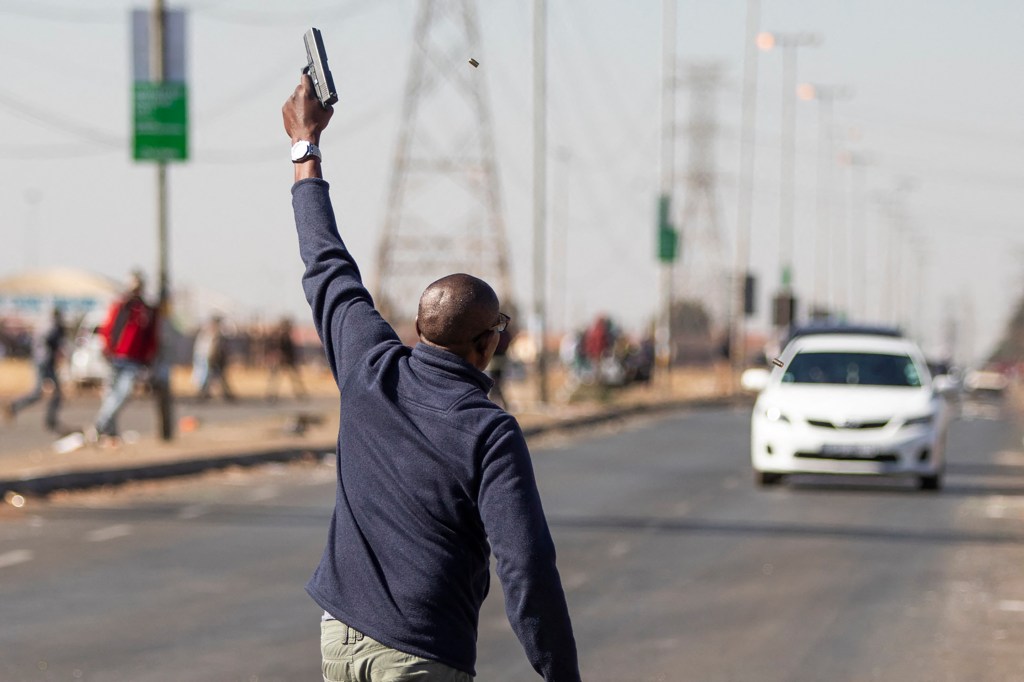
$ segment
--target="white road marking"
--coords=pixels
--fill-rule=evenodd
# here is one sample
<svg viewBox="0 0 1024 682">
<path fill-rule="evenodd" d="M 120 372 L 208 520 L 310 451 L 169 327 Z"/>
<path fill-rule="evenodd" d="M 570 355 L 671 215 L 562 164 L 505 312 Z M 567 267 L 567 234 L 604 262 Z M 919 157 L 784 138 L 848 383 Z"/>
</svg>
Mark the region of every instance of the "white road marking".
<svg viewBox="0 0 1024 682">
<path fill-rule="evenodd" d="M 619 558 L 628 554 L 630 550 L 630 544 L 625 541 L 620 541 L 613 544 L 608 551 L 608 556 L 614 558 Z"/>
<path fill-rule="evenodd" d="M 34 558 L 34 553 L 30 550 L 14 550 L 0 555 L 0 568 L 5 568 L 30 561 Z"/>
<path fill-rule="evenodd" d="M 588 583 L 589 577 L 585 572 L 573 572 L 564 576 L 562 581 L 564 589 L 569 590 L 578 588 Z"/>
<path fill-rule="evenodd" d="M 1024 600 L 1004 600 L 998 603 L 998 609 L 1002 611 L 1019 612 L 1024 612 Z"/>
<path fill-rule="evenodd" d="M 678 517 L 686 516 L 690 513 L 691 509 L 691 504 L 688 502 L 679 502 L 674 506 L 673 511 L 674 515 Z"/>
<path fill-rule="evenodd" d="M 86 539 L 91 542 L 102 542 L 130 535 L 133 531 L 131 526 L 126 524 L 115 525 L 95 530 L 86 534 Z"/>
<path fill-rule="evenodd" d="M 1003 450 L 996 453 L 995 458 L 996 464 L 1013 465 L 1017 465 L 1024 464 L 1024 452 L 1015 450 Z"/>
<path fill-rule="evenodd" d="M 266 485 L 251 491 L 247 497 L 248 500 L 252 502 L 265 501 L 277 497 L 279 494 L 279 488 L 275 485 Z"/>
<path fill-rule="evenodd" d="M 181 509 L 178 515 L 179 518 L 185 520 L 194 519 L 200 517 L 209 513 L 210 507 L 206 505 L 197 504 L 188 506 Z"/>
<path fill-rule="evenodd" d="M 1004 505 L 996 503 L 991 503 L 986 509 L 986 516 L 989 518 L 1004 518 L 1006 515 L 1006 509 Z"/>
</svg>

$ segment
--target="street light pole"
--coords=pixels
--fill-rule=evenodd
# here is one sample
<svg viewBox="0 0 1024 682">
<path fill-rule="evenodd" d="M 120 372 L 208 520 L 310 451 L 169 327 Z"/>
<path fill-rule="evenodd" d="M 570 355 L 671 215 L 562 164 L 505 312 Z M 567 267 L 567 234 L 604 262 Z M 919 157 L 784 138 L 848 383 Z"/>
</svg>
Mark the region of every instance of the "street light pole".
<svg viewBox="0 0 1024 682">
<path fill-rule="evenodd" d="M 533 186 L 533 238 L 534 312 L 537 335 L 536 371 L 538 386 L 538 400 L 542 405 L 548 402 L 547 369 L 545 348 L 546 332 L 546 255 L 547 247 L 545 222 L 547 205 L 546 188 L 547 149 L 546 132 L 546 0 L 533 0 L 533 81 L 534 89 L 533 126 L 534 157 Z"/>
<path fill-rule="evenodd" d="M 898 299 L 900 288 L 898 265 L 898 254 L 899 246 L 905 226 L 904 196 L 913 188 L 909 179 L 900 179 L 892 190 L 882 195 L 881 202 L 887 224 L 887 233 L 884 239 L 886 258 L 884 277 L 884 284 L 881 296 L 881 308 L 884 320 L 890 324 L 899 325 L 902 311 Z"/>
<path fill-rule="evenodd" d="M 869 236 L 866 231 L 864 203 L 864 168 L 867 163 L 867 156 L 863 153 L 847 149 L 839 155 L 846 172 L 846 180 L 844 208 L 842 214 L 845 238 L 844 248 L 845 300 L 844 309 L 848 317 L 862 321 L 866 319 L 866 291 L 868 279 L 867 260 Z M 857 297 L 854 292 L 859 289 L 860 293 Z"/>
<path fill-rule="evenodd" d="M 551 317 L 557 320 L 555 328 L 563 334 L 571 334 L 571 324 L 569 319 L 568 250 L 570 203 L 570 173 L 571 151 L 566 147 L 559 147 L 554 155 L 559 164 L 558 180 L 561 188 L 556 191 L 557 204 L 553 206 L 554 233 L 552 243 L 552 261 L 555 265 L 551 272 L 552 292 L 560 292 L 559 301 L 550 307 L 558 309 L 558 316 L 552 313 Z"/>
<path fill-rule="evenodd" d="M 40 267 L 39 256 L 40 232 L 39 209 L 42 196 L 38 189 L 33 188 L 25 191 L 25 199 L 28 206 L 28 217 L 26 221 L 25 240 L 25 250 L 26 270 Z"/>
<path fill-rule="evenodd" d="M 793 269 L 793 254 L 795 239 L 795 167 L 796 145 L 795 140 L 796 128 L 797 64 L 799 47 L 816 47 L 823 42 L 818 34 L 804 32 L 790 33 L 771 32 L 758 35 L 758 46 L 763 50 L 767 51 L 777 47 L 781 49 L 783 58 L 780 179 L 779 250 L 780 272 L 780 285 L 783 293 L 789 293 L 792 287 Z"/>
<path fill-rule="evenodd" d="M 833 135 L 834 103 L 838 100 L 846 99 L 852 96 L 852 90 L 844 86 L 813 84 L 803 84 L 798 87 L 798 95 L 802 100 L 818 102 L 819 149 L 818 158 L 818 181 L 817 222 L 815 233 L 814 266 L 814 289 L 816 299 L 824 293 L 824 307 L 831 313 L 834 308 L 833 276 L 829 265 L 832 245 L 830 205 L 832 191 Z"/>
<path fill-rule="evenodd" d="M 755 147 L 758 67 L 756 41 L 760 19 L 760 0 L 747 0 L 744 46 L 744 62 L 742 104 L 742 124 L 740 146 L 740 170 L 737 214 L 733 317 L 732 334 L 730 341 L 730 355 L 734 378 L 734 385 L 738 386 L 738 378 L 745 365 L 746 356 L 745 297 L 750 255 L 750 238 L 752 219 L 752 203 Z"/>
</svg>

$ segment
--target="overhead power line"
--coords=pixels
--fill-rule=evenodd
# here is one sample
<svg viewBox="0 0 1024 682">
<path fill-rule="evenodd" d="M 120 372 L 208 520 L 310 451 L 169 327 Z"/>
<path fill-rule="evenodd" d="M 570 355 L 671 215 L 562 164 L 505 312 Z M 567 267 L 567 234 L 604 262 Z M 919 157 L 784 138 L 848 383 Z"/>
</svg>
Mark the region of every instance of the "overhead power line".
<svg viewBox="0 0 1024 682">
<path fill-rule="evenodd" d="M 121 151 L 110 147 L 102 148 L 87 146 L 70 147 L 66 145 L 42 145 L 34 144 L 32 145 L 0 145 L 0 159 L 5 160 L 63 160 L 96 157 L 117 153 Z"/>
<path fill-rule="evenodd" d="M 125 138 L 81 124 L 77 122 L 51 113 L 30 105 L 11 95 L 0 91 L 0 107 L 25 120 L 57 130 L 71 134 L 84 140 L 95 144 L 110 147 L 123 147 L 125 143 Z"/>
</svg>

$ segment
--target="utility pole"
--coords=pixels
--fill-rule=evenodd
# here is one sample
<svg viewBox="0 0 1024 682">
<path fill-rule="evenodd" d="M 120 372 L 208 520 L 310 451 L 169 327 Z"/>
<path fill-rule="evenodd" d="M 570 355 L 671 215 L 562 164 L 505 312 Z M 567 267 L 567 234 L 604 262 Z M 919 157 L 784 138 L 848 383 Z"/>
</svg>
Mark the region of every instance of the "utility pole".
<svg viewBox="0 0 1024 682">
<path fill-rule="evenodd" d="M 678 252 L 678 234 L 671 222 L 675 175 L 675 148 L 676 46 L 676 0 L 663 0 L 662 41 L 661 139 L 659 196 L 658 203 L 658 248 L 661 265 L 660 282 L 660 319 L 656 333 L 657 353 L 664 368 L 666 390 L 671 390 L 674 334 L 672 320 L 674 265 Z"/>
<path fill-rule="evenodd" d="M 841 206 L 839 212 L 842 236 L 841 248 L 836 250 L 834 267 L 843 274 L 841 289 L 842 309 L 846 318 L 864 321 L 865 314 L 861 305 L 855 302 L 855 292 L 859 289 L 862 294 L 858 297 L 862 302 L 864 298 L 863 291 L 868 281 L 866 268 L 868 235 L 864 232 L 863 179 L 864 154 L 848 149 L 837 154 L 841 169 L 846 172 L 845 182 L 840 183 Z"/>
<path fill-rule="evenodd" d="M 158 299 L 157 308 L 161 327 L 169 323 L 170 314 L 170 283 L 168 261 L 168 217 L 167 162 L 161 159 L 157 163 L 157 215 L 158 237 Z M 157 365 L 167 365 L 168 371 L 166 377 L 157 376 L 154 385 L 156 396 L 160 437 L 166 442 L 174 438 L 173 399 L 169 369 L 171 360 L 168 356 L 169 351 L 163 343 L 159 343 Z M 163 0 L 154 0 L 150 21 L 150 78 L 153 83 L 163 83 L 165 76 L 165 13 Z"/>
<path fill-rule="evenodd" d="M 928 299 L 925 294 L 928 277 L 928 243 L 915 230 L 911 235 L 911 241 L 910 246 L 916 267 L 916 271 L 910 282 L 910 311 L 908 315 L 911 322 L 912 329 L 919 342 L 932 336 L 926 330 L 928 319 L 927 313 Z"/>
<path fill-rule="evenodd" d="M 570 174 L 571 152 L 567 147 L 559 147 L 555 153 L 559 168 L 556 187 L 557 202 L 553 207 L 553 216 L 555 227 L 552 242 L 552 261 L 554 266 L 551 270 L 551 292 L 561 292 L 557 307 L 559 313 L 557 317 L 552 313 L 553 318 L 558 319 L 558 331 L 564 334 L 571 333 L 569 289 L 568 282 L 568 241 L 570 218 Z"/>
<path fill-rule="evenodd" d="M 865 168 L 869 161 L 868 155 L 857 152 L 850 152 L 849 160 L 851 236 L 850 261 L 849 267 L 851 283 L 851 298 L 850 307 L 851 317 L 855 309 L 860 321 L 867 321 L 867 292 L 869 243 L 866 218 Z M 859 299 L 855 305 L 852 300 L 852 292 L 855 288 L 860 290 Z M 859 249 L 854 249 L 852 244 L 859 244 Z M 854 263 L 855 250 L 858 262 Z"/>
<path fill-rule="evenodd" d="M 745 366 L 746 352 L 745 298 L 750 254 L 750 239 L 752 220 L 753 177 L 755 152 L 758 65 L 756 39 L 759 28 L 760 0 L 748 0 L 746 12 L 742 100 L 742 124 L 740 144 L 740 164 L 735 253 L 734 294 L 732 333 L 730 341 L 730 355 L 734 378 L 734 388 L 738 386 L 739 376 Z"/>
<path fill-rule="evenodd" d="M 533 0 L 533 83 L 534 89 L 533 118 L 533 275 L 534 313 L 537 336 L 537 350 L 536 367 L 538 399 L 541 404 L 548 403 L 546 350 L 545 345 L 547 327 L 546 318 L 546 221 L 547 146 L 546 135 L 547 118 L 546 105 L 546 0 Z"/>
<path fill-rule="evenodd" d="M 31 188 L 24 193 L 28 211 L 25 234 L 25 252 L 26 270 L 40 267 L 39 256 L 39 249 L 41 225 L 39 219 L 39 209 L 42 196 L 40 189 Z"/>
<path fill-rule="evenodd" d="M 887 219 L 887 234 L 885 240 L 886 261 L 884 275 L 884 285 L 881 292 L 881 308 L 884 320 L 890 324 L 899 326 L 902 313 L 902 306 L 899 301 L 900 284 L 898 251 L 906 224 L 906 214 L 904 200 L 906 194 L 912 187 L 911 181 L 906 178 L 899 180 L 893 190 L 882 197 L 882 207 Z"/>
</svg>

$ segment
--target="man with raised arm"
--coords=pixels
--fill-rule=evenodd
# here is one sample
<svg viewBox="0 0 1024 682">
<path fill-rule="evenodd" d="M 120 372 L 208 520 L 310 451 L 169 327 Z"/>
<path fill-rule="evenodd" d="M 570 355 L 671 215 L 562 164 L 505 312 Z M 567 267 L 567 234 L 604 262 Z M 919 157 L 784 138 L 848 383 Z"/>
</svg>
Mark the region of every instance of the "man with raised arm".
<svg viewBox="0 0 1024 682">
<path fill-rule="evenodd" d="M 305 265 L 303 287 L 341 397 L 336 503 L 323 556 L 306 589 L 324 611 L 321 641 L 324 681 L 470 680 L 475 673 L 479 610 L 489 588 L 489 559 L 493 550 L 511 625 L 535 670 L 548 682 L 580 680 L 574 636 L 527 445 L 517 421 L 487 398 L 491 382 L 484 372 L 508 321 L 491 286 L 469 274 L 452 274 L 429 285 L 420 298 L 416 323 L 419 343 L 410 350 L 376 310 L 354 260 L 341 239 L 321 167 L 320 136 L 334 112 L 321 107 L 305 74 L 283 108 L 284 127 L 293 144 L 294 180 L 292 197 L 300 254 Z"/>
</svg>

